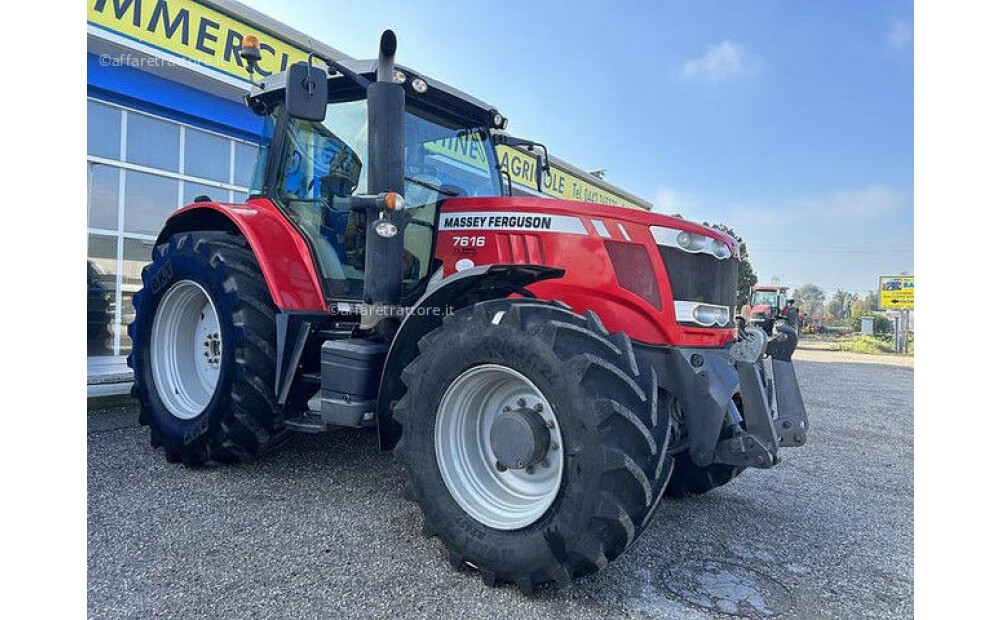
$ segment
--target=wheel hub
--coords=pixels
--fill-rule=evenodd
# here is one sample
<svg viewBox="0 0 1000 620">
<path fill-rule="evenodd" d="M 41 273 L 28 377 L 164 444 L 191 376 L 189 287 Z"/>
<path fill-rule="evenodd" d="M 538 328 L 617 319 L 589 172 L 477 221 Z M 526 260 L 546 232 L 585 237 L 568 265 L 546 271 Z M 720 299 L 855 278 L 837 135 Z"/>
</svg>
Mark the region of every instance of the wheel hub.
<svg viewBox="0 0 1000 620">
<path fill-rule="evenodd" d="M 219 317 L 211 297 L 202 286 L 191 280 L 182 280 L 172 285 L 161 300 L 155 314 L 149 343 L 152 378 L 160 399 L 172 415 L 183 420 L 195 418 L 207 408 L 215 392 L 220 376 L 223 352 Z"/>
<path fill-rule="evenodd" d="M 542 462 L 548 452 L 551 441 L 549 430 L 543 417 L 533 409 L 520 407 L 513 410 L 508 409 L 498 414 L 490 429 L 490 445 L 499 463 L 503 468 L 515 470 L 525 469 Z"/>
<path fill-rule="evenodd" d="M 539 520 L 554 502 L 560 490 L 564 466 L 561 432 L 557 416 L 545 396 L 533 382 L 512 368 L 496 364 L 484 364 L 469 369 L 453 380 L 439 404 L 435 425 L 435 449 L 438 468 L 449 492 L 466 513 L 485 525 L 499 530 L 513 530 L 525 527 Z"/>
</svg>

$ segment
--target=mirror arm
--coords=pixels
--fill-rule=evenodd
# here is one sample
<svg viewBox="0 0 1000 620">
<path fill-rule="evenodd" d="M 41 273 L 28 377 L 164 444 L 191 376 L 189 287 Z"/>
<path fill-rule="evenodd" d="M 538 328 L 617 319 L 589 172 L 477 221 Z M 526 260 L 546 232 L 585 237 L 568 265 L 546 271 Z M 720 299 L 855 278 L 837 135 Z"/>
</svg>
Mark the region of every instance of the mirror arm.
<svg viewBox="0 0 1000 620">
<path fill-rule="evenodd" d="M 494 135 L 494 143 L 499 144 L 526 148 L 529 152 L 533 152 L 535 147 L 541 148 L 542 154 L 536 166 L 536 181 L 539 192 L 543 192 L 543 173 L 550 171 L 549 158 L 547 148 L 544 144 L 527 139 L 514 137 L 504 134 L 499 133 Z"/>
<path fill-rule="evenodd" d="M 328 65 L 328 72 L 331 76 L 338 72 L 354 82 L 363 89 L 367 89 L 372 82 L 366 78 L 349 69 L 340 63 L 332 59 L 324 57 L 320 55 L 315 56 Z"/>
</svg>

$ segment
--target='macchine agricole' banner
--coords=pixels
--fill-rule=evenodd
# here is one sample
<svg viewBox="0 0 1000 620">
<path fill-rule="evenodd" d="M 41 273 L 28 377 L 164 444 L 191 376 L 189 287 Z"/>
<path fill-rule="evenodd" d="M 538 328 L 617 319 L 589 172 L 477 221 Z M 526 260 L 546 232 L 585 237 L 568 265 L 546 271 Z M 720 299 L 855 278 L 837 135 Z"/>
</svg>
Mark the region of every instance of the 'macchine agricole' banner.
<svg viewBox="0 0 1000 620">
<path fill-rule="evenodd" d="M 283 70 L 292 63 L 307 59 L 309 52 L 237 18 L 192 0 L 88 0 L 88 24 L 143 43 L 179 57 L 247 81 L 248 75 L 238 52 L 244 35 L 256 35 L 260 41 L 262 59 L 259 64 L 260 72 L 264 75 Z"/>
</svg>

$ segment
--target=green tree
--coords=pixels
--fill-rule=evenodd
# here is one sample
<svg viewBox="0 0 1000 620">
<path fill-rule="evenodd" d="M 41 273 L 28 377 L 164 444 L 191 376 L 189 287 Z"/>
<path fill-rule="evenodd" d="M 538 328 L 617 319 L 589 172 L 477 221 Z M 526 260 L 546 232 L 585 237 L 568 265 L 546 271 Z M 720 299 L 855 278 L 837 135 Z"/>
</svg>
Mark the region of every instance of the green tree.
<svg viewBox="0 0 1000 620">
<path fill-rule="evenodd" d="M 831 298 L 827 304 L 826 309 L 828 314 L 836 319 L 842 319 L 849 318 L 851 314 L 852 303 L 857 299 L 856 295 L 850 292 L 838 289 Z"/>
<path fill-rule="evenodd" d="M 852 302 L 851 306 L 850 315 L 852 319 L 858 319 L 863 316 L 869 316 L 878 309 L 878 295 L 874 292 L 869 291 L 864 297 L 858 297 Z"/>
<path fill-rule="evenodd" d="M 794 290 L 792 297 L 795 301 L 801 312 L 815 319 L 822 317 L 824 313 L 824 304 L 826 300 L 825 294 L 823 290 L 814 284 L 806 283 Z"/>
<path fill-rule="evenodd" d="M 745 305 L 749 303 L 749 294 L 750 288 L 758 283 L 758 277 L 755 272 L 749 258 L 745 241 L 731 228 L 723 224 L 710 224 L 704 221 L 704 225 L 723 232 L 736 240 L 739 248 L 741 258 L 738 267 L 737 294 L 737 308 L 741 308 Z"/>
</svg>

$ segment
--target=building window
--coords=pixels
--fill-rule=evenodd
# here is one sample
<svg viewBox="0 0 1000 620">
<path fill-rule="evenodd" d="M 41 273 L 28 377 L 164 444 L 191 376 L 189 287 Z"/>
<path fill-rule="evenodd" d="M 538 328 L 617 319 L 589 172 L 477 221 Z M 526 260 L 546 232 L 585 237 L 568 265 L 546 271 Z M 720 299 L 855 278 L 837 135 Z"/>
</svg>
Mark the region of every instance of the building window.
<svg viewBox="0 0 1000 620">
<path fill-rule="evenodd" d="M 128 114 L 126 131 L 126 161 L 146 167 L 175 172 L 179 171 L 180 126 L 176 123 L 142 114 Z"/>
<path fill-rule="evenodd" d="M 184 174 L 228 183 L 230 179 L 230 139 L 194 129 L 190 129 L 185 132 L 185 143 Z"/>
<path fill-rule="evenodd" d="M 119 169 L 111 166 L 87 162 L 88 184 L 88 226 L 92 228 L 111 230 L 117 230 L 118 226 L 119 200 Z"/>
<path fill-rule="evenodd" d="M 126 232 L 154 235 L 158 233 L 166 219 L 177 207 L 178 190 L 180 181 L 176 179 L 128 169 L 125 173 L 124 228 Z"/>
<path fill-rule="evenodd" d="M 184 184 L 183 197 L 182 201 L 185 205 L 193 203 L 198 196 L 208 196 L 212 201 L 230 202 L 229 194 L 229 190 L 223 188 L 185 181 Z"/>
<path fill-rule="evenodd" d="M 114 338 L 117 261 L 117 239 L 113 236 L 88 234 L 87 292 L 87 342 L 88 356 L 107 356 L 115 354 Z"/>
<path fill-rule="evenodd" d="M 116 108 L 93 101 L 88 101 L 87 114 L 88 131 L 87 140 L 89 155 L 94 155 L 110 159 L 119 159 L 121 146 L 121 110 Z"/>
<path fill-rule="evenodd" d="M 88 225 L 88 258 L 87 309 L 88 357 L 126 356 L 132 349 L 126 326 L 134 319 L 132 296 L 142 288 L 141 271 L 150 260 L 156 237 L 168 216 L 177 209 L 192 202 L 195 196 L 206 195 L 220 202 L 245 202 L 258 148 L 255 144 L 109 103 L 88 99 L 87 211 Z"/>
<path fill-rule="evenodd" d="M 234 178 L 233 182 L 237 185 L 248 187 L 251 186 L 258 153 L 258 146 L 241 142 L 235 142 L 234 171 Z"/>
</svg>

